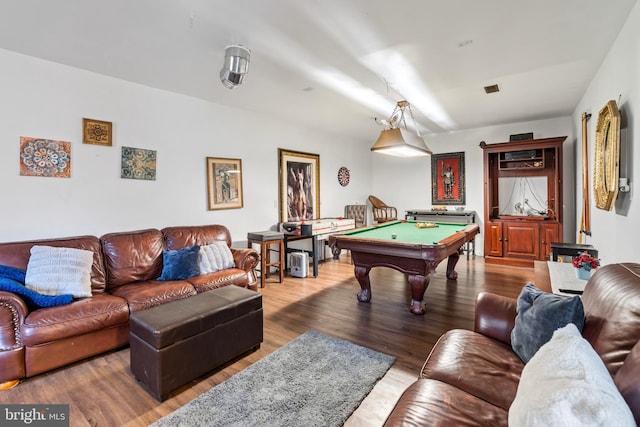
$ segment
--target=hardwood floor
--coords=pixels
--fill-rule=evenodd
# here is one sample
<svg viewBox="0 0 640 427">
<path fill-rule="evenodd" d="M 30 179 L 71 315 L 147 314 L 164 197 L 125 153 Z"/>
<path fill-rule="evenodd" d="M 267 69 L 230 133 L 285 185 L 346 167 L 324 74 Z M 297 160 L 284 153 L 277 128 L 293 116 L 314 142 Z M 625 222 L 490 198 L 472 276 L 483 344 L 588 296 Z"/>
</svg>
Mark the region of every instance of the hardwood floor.
<svg viewBox="0 0 640 427">
<path fill-rule="evenodd" d="M 456 269 L 459 275 L 458 281 L 447 281 L 445 277 L 446 262 L 442 263 L 432 278 L 425 295 L 426 314 L 419 317 L 408 312 L 409 286 L 403 274 L 387 268 L 373 268 L 371 274 L 373 300 L 369 303 L 358 303 L 355 294 L 359 289 L 348 254 L 342 254 L 339 260 L 328 260 L 320 264 L 319 276 L 302 279 L 287 277 L 282 284 L 268 280 L 266 287 L 262 289 L 264 313 L 264 342 L 258 351 L 198 379 L 173 393 L 169 399 L 159 403 L 142 389 L 129 370 L 129 349 L 125 348 L 48 373 L 27 379 L 15 388 L 0 393 L 0 403 L 70 403 L 70 426 L 145 426 L 169 413 L 275 350 L 310 328 L 397 357 L 396 363 L 347 422 L 346 426 L 377 426 L 382 424 L 402 392 L 416 378 L 423 363 L 437 339 L 445 331 L 455 328 L 473 329 L 474 299 L 480 291 L 488 291 L 516 298 L 524 284 L 535 279 L 534 269 L 484 264 L 482 256 L 468 261 L 462 256 Z"/>
</svg>

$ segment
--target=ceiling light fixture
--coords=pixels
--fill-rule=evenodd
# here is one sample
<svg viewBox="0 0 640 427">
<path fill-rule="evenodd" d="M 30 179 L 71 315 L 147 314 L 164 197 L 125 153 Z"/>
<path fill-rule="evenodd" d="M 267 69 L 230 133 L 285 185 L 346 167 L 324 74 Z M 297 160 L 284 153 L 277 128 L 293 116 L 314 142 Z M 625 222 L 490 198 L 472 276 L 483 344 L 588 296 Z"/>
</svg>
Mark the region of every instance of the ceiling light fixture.
<svg viewBox="0 0 640 427">
<path fill-rule="evenodd" d="M 484 89 L 487 94 L 499 92 L 500 90 L 498 84 L 494 84 L 494 85 L 485 86 Z"/>
<path fill-rule="evenodd" d="M 371 147 L 371 151 L 401 157 L 429 156 L 433 153 L 427 146 L 420 134 L 410 105 L 407 101 L 399 101 L 390 116 L 389 120 L 375 121 L 382 124 L 386 127 L 381 133 L 375 144 Z M 405 116 L 407 110 L 409 115 L 413 121 L 416 132 L 412 132 L 408 129 Z"/>
<path fill-rule="evenodd" d="M 238 45 L 227 46 L 225 49 L 225 57 L 223 66 L 220 72 L 220 78 L 224 86 L 230 89 L 234 88 L 242 83 L 246 74 L 248 71 L 250 55 L 250 50 L 243 46 L 238 44 Z"/>
</svg>

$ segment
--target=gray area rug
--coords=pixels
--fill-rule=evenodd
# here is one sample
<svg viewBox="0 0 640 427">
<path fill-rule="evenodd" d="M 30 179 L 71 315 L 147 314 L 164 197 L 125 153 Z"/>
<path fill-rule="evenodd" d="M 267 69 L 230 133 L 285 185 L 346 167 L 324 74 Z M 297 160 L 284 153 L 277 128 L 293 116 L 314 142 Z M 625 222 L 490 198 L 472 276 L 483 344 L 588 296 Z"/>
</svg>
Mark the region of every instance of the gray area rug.
<svg viewBox="0 0 640 427">
<path fill-rule="evenodd" d="M 363 347 L 310 330 L 177 410 L 154 423 L 154 427 L 183 426 L 341 426 L 393 364 L 396 358 Z"/>
</svg>

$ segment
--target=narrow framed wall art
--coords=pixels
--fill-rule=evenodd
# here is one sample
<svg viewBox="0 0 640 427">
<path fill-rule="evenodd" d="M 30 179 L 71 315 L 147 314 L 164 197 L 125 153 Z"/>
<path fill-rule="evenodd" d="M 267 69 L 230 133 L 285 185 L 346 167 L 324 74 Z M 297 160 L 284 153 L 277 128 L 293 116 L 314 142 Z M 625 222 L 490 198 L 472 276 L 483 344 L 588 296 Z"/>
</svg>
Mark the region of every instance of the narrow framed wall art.
<svg viewBox="0 0 640 427">
<path fill-rule="evenodd" d="M 242 163 L 241 159 L 206 157 L 207 173 L 208 205 L 208 210 L 234 209 L 243 207 Z"/>
</svg>

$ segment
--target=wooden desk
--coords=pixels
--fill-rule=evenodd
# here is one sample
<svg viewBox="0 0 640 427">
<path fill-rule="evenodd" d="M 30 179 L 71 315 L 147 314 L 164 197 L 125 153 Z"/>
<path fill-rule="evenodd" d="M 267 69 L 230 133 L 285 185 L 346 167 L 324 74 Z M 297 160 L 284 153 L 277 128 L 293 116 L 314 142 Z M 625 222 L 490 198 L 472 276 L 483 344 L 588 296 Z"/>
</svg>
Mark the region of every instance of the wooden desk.
<svg viewBox="0 0 640 427">
<path fill-rule="evenodd" d="M 284 251 L 285 257 L 284 261 L 285 271 L 288 270 L 288 260 L 286 256 L 289 252 L 307 252 L 312 259 L 313 273 L 314 278 L 318 276 L 318 264 L 320 252 L 324 253 L 324 244 L 321 248 L 319 241 L 326 241 L 332 233 L 350 230 L 355 228 L 355 219 L 342 218 L 334 218 L 312 219 L 304 221 L 304 225 L 300 222 L 294 222 L 280 223 L 277 228 L 284 234 Z M 308 250 L 289 247 L 289 242 L 306 239 L 311 239 L 311 250 Z M 291 226 L 296 226 L 295 230 L 291 231 L 286 229 Z"/>
</svg>

